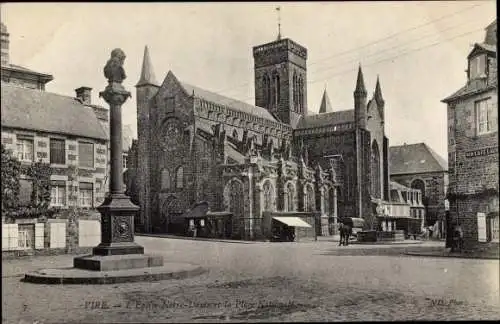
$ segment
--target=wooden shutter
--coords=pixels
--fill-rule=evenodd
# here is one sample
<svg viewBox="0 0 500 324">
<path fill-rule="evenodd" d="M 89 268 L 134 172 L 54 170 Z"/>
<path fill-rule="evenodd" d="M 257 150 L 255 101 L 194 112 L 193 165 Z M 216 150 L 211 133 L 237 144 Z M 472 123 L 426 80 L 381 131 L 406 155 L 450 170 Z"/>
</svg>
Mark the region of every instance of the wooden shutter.
<svg viewBox="0 0 500 324">
<path fill-rule="evenodd" d="M 35 240 L 34 245 L 35 249 L 43 249 L 44 247 L 44 223 L 36 223 L 35 226 Z"/>
</svg>

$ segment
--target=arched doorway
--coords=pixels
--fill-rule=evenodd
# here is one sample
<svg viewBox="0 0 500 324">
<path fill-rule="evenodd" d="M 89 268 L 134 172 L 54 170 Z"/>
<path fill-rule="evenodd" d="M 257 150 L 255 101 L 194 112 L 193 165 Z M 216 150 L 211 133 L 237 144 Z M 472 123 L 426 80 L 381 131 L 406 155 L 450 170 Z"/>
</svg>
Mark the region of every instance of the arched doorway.
<svg viewBox="0 0 500 324">
<path fill-rule="evenodd" d="M 381 198 L 381 187 L 380 156 L 380 151 L 377 143 L 374 139 L 372 146 L 371 153 L 371 193 L 372 197 L 377 198 Z"/>
<path fill-rule="evenodd" d="M 161 209 L 161 228 L 162 232 L 177 234 L 184 234 L 184 222 L 180 217 L 183 213 L 183 212 L 180 200 L 176 196 L 170 195 L 163 203 Z"/>
<path fill-rule="evenodd" d="M 268 180 L 264 182 L 263 187 L 263 211 L 274 211 L 275 196 L 274 193 L 274 187 L 270 180 Z"/>
</svg>

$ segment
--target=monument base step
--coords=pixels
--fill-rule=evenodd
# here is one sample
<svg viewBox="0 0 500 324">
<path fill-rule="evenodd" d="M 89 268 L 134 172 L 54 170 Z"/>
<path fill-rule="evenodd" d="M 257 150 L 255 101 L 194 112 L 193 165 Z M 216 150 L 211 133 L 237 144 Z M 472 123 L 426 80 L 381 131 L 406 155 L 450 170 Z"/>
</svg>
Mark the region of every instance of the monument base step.
<svg viewBox="0 0 500 324">
<path fill-rule="evenodd" d="M 129 254 L 127 255 L 113 255 L 109 256 L 91 255 L 78 257 L 74 258 L 73 263 L 74 268 L 79 269 L 97 271 L 111 271 L 132 269 L 156 267 L 163 266 L 163 257 L 159 256 L 139 254 Z"/>
<path fill-rule="evenodd" d="M 115 242 L 111 243 L 101 243 L 96 247 L 93 248 L 93 255 L 109 256 L 114 255 L 142 254 L 144 253 L 144 248 L 138 244 L 134 242 Z"/>
<path fill-rule="evenodd" d="M 24 282 L 43 284 L 112 284 L 134 282 L 148 282 L 172 279 L 182 279 L 194 276 L 200 275 L 207 270 L 195 265 L 180 263 L 167 263 L 166 265 L 155 267 L 136 269 L 109 271 L 92 271 L 73 268 L 47 269 L 42 269 L 30 272 L 25 274 Z"/>
</svg>

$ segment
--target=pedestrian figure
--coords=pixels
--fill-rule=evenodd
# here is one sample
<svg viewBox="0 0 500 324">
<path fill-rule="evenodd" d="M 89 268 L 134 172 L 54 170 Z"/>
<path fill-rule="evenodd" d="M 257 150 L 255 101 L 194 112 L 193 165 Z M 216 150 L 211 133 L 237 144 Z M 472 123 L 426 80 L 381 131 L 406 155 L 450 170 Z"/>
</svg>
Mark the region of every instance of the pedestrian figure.
<svg viewBox="0 0 500 324">
<path fill-rule="evenodd" d="M 453 242 L 451 252 L 455 252 L 457 251 L 461 253 L 463 248 L 463 232 L 460 225 L 456 225 L 454 229 L 453 236 Z"/>
<path fill-rule="evenodd" d="M 340 223 L 339 226 L 338 231 L 339 229 L 340 238 L 339 242 L 339 246 L 341 246 L 343 242 L 343 225 L 344 227 L 343 223 Z"/>
<path fill-rule="evenodd" d="M 341 223 L 339 227 L 340 237 L 340 239 L 339 246 L 343 245 L 348 246 L 349 242 L 349 239 L 352 234 L 352 227 L 349 225 L 348 225 Z"/>
<path fill-rule="evenodd" d="M 195 224 L 194 228 L 193 229 L 193 238 L 196 238 L 197 237 L 198 225 L 199 224 Z"/>
</svg>

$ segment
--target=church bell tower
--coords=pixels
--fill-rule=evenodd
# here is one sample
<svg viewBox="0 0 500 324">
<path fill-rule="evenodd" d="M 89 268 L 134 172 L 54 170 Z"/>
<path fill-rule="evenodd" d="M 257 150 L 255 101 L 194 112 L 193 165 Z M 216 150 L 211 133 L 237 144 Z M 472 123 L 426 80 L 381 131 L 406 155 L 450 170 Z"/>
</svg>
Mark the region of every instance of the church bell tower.
<svg viewBox="0 0 500 324">
<path fill-rule="evenodd" d="M 287 38 L 283 40 L 279 35 L 277 40 L 270 43 L 257 46 L 253 48 L 255 82 L 255 105 L 265 108 L 271 112 L 277 119 L 294 127 L 300 116 L 307 116 L 307 71 L 306 67 L 307 55 L 307 50 L 308 49 Z"/>
</svg>

